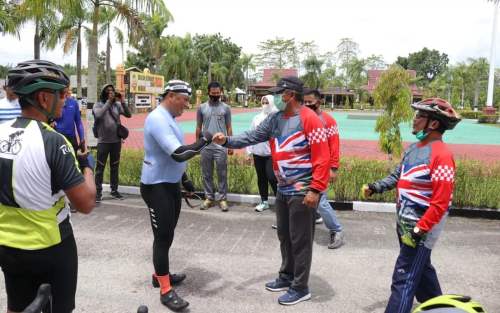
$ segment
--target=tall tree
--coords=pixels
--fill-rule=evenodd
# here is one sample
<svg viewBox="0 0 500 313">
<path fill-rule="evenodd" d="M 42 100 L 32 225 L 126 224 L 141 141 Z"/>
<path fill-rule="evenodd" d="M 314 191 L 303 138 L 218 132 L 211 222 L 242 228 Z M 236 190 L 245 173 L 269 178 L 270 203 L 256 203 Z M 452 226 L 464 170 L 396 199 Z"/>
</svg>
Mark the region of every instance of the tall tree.
<svg viewBox="0 0 500 313">
<path fill-rule="evenodd" d="M 365 66 L 366 70 L 382 70 L 386 68 L 387 64 L 384 59 L 382 55 L 378 55 L 372 54 L 365 59 Z"/>
<path fill-rule="evenodd" d="M 300 75 L 302 73 L 301 68 L 302 70 L 301 66 L 304 65 L 305 60 L 310 59 L 314 56 L 318 57 L 317 56 L 317 53 L 318 47 L 314 41 L 307 41 L 303 42 L 299 42 L 296 55 L 298 66 L 298 71 Z"/>
<path fill-rule="evenodd" d="M 421 51 L 410 53 L 407 58 L 403 57 L 398 57 L 397 63 L 406 69 L 412 69 L 416 71 L 418 76 L 422 79 L 423 84 L 427 84 L 433 80 L 440 73 L 445 70 L 449 61 L 447 54 L 441 53 L 436 49 L 431 50 L 425 47 Z"/>
<path fill-rule="evenodd" d="M 137 0 L 133 1 L 127 0 L 82 0 L 92 9 L 92 28 L 88 48 L 88 99 L 90 103 L 95 103 L 97 99 L 97 95 L 98 59 L 98 26 L 101 21 L 100 12 L 100 7 L 113 7 L 117 12 L 117 18 L 126 23 L 129 33 L 129 37 L 133 36 L 134 30 L 143 27 L 139 15 L 141 13 L 152 14 L 154 13 L 162 15 L 171 15 L 162 0 Z"/>
<path fill-rule="evenodd" d="M 401 66 L 401 67 L 405 69 L 409 69 L 408 66 L 408 57 L 398 56 L 396 61 L 395 64 L 397 64 Z"/>
<path fill-rule="evenodd" d="M 350 82 L 350 77 L 354 72 L 352 66 L 357 64 L 352 62 L 355 58 L 356 60 L 359 53 L 359 45 L 350 38 L 342 38 L 339 43 L 335 52 L 337 59 L 339 69 L 341 70 L 344 78 L 344 87 L 347 88 Z"/>
<path fill-rule="evenodd" d="M 0 33 L 5 34 L 9 34 L 19 36 L 19 26 L 21 23 L 21 16 L 18 11 L 20 7 L 14 3 L 4 0 L 0 0 Z"/>
<path fill-rule="evenodd" d="M 323 87 L 321 78 L 322 72 L 322 68 L 324 61 L 320 59 L 313 55 L 304 61 L 304 65 L 306 73 L 302 78 L 305 85 L 312 88 L 319 88 Z"/>
<path fill-rule="evenodd" d="M 337 46 L 337 51 L 336 49 L 335 54 L 339 63 L 340 67 L 344 67 L 351 62 L 352 59 L 357 58 L 357 57 L 359 53 L 359 45 L 350 38 L 342 38 Z"/>
<path fill-rule="evenodd" d="M 155 14 L 149 15 L 145 14 L 141 14 L 141 19 L 144 25 L 140 35 L 141 35 L 138 41 L 133 43 L 134 48 L 144 51 L 147 54 L 151 55 L 154 60 L 154 64 L 150 69 L 154 72 L 158 72 L 160 67 L 161 59 L 165 54 L 167 47 L 164 40 L 161 39 L 164 32 L 173 18 L 171 15 L 159 14 Z"/>
<path fill-rule="evenodd" d="M 105 61 L 106 84 L 112 84 L 111 75 L 111 51 L 112 47 L 111 42 L 111 34 L 112 24 L 117 17 L 118 13 L 113 7 L 101 7 L 100 18 L 100 26 L 98 34 L 98 37 L 106 36 L 106 63 Z"/>
<path fill-rule="evenodd" d="M 390 159 L 394 156 L 400 156 L 403 149 L 399 124 L 403 122 L 407 122 L 411 121 L 413 113 L 410 105 L 411 95 L 409 86 L 410 78 L 406 70 L 398 65 L 392 65 L 387 71 L 382 74 L 379 82 L 374 91 L 374 98 L 376 106 L 384 109 L 383 114 L 377 119 L 376 124 L 375 131 L 380 134 L 379 141 L 379 148 L 388 155 Z"/>
<path fill-rule="evenodd" d="M 473 106 L 475 109 L 479 107 L 479 102 L 480 90 L 486 88 L 487 81 L 488 77 L 489 63 L 486 58 L 481 58 L 475 59 L 469 58 L 468 61 L 470 63 L 469 68 L 469 77 L 472 79 L 473 83 L 474 96 L 473 97 Z"/>
<path fill-rule="evenodd" d="M 266 66 L 281 69 L 287 67 L 296 65 L 297 61 L 297 48 L 295 43 L 295 39 L 285 39 L 277 37 L 274 39 L 269 39 L 265 41 L 259 43 L 258 47 L 262 52 L 258 56 L 259 61 L 263 63 Z"/>
<path fill-rule="evenodd" d="M 460 107 L 464 108 L 465 104 L 465 97 L 466 89 L 470 81 L 470 72 L 469 72 L 466 64 L 464 63 L 459 63 L 458 65 L 454 67 L 452 72 L 454 84 L 457 85 L 460 90 Z"/>
<path fill-rule="evenodd" d="M 64 10 L 71 6 L 76 5 L 73 1 L 68 2 L 53 0 L 24 0 L 19 6 L 18 12 L 20 17 L 18 19 L 21 23 L 25 23 L 29 21 L 33 21 L 35 25 L 35 32 L 33 40 L 34 44 L 34 59 L 40 59 L 40 53 L 42 45 L 48 48 L 48 42 L 51 34 L 57 26 L 59 22 L 59 15 L 57 10 Z"/>
<path fill-rule="evenodd" d="M 206 35 L 196 36 L 195 41 L 196 48 L 199 49 L 206 58 L 207 66 L 208 64 L 207 77 L 210 83 L 213 79 L 212 74 L 212 70 L 213 62 L 217 59 L 221 58 L 222 54 L 222 48 L 221 41 L 222 37 L 219 33 L 214 35 Z"/>
<path fill-rule="evenodd" d="M 63 53 L 66 54 L 73 52 L 76 46 L 76 62 L 77 92 L 77 97 L 82 98 L 82 29 L 90 30 L 85 25 L 89 17 L 89 13 L 84 6 L 72 6 L 65 9 L 62 13 L 63 17 L 58 26 L 51 32 L 46 45 L 51 49 L 54 49 L 59 42 L 62 42 L 63 48 Z"/>
<path fill-rule="evenodd" d="M 119 28 L 115 26 L 114 27 L 114 31 L 116 35 L 116 43 L 118 43 L 120 45 L 121 49 L 121 63 L 123 64 L 125 61 L 125 45 L 126 41 L 125 36 L 122 30 Z"/>
<path fill-rule="evenodd" d="M 253 63 L 254 55 L 252 54 L 248 54 L 242 53 L 241 57 L 240 58 L 240 63 L 242 68 L 245 73 L 245 88 L 246 96 L 248 93 L 249 73 L 250 70 L 255 70 L 255 64 Z M 245 106 L 247 106 L 247 101 L 245 95 Z"/>
</svg>

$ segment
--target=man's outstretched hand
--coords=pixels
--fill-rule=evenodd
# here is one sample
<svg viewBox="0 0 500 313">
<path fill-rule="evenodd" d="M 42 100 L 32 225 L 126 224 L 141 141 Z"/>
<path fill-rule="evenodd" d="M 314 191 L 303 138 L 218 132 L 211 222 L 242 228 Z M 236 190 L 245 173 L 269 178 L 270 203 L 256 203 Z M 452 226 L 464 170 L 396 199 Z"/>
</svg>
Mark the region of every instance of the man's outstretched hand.
<svg viewBox="0 0 500 313">
<path fill-rule="evenodd" d="M 227 139 L 226 137 L 223 133 L 219 132 L 219 133 L 214 134 L 212 138 L 212 142 L 217 144 L 219 145 L 223 145 L 225 144 Z"/>
</svg>

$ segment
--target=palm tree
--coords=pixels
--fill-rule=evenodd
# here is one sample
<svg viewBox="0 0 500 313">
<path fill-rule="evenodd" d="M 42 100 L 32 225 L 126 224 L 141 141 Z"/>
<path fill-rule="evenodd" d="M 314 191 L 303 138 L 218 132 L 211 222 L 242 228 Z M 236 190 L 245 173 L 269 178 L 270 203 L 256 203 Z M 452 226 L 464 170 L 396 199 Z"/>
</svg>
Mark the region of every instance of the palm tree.
<svg viewBox="0 0 500 313">
<path fill-rule="evenodd" d="M 143 28 L 141 32 L 141 39 L 134 45 L 136 49 L 146 50 L 147 54 L 151 55 L 155 61 L 152 71 L 154 72 L 158 72 L 160 65 L 162 56 L 164 56 L 167 45 L 165 40 L 163 40 L 162 35 L 170 22 L 173 21 L 173 17 L 169 15 L 152 14 L 152 15 L 141 14 L 141 19 L 143 23 Z"/>
<path fill-rule="evenodd" d="M 221 41 L 221 37 L 220 33 L 215 35 L 202 35 L 197 43 L 197 47 L 196 48 L 202 52 L 205 57 L 207 61 L 208 67 L 207 75 L 208 79 L 208 83 L 212 81 L 212 64 L 213 60 L 220 58 L 222 54 L 222 48 L 220 43 Z"/>
<path fill-rule="evenodd" d="M 246 92 L 245 99 L 245 106 L 248 106 L 247 101 L 248 90 L 249 72 L 250 69 L 255 70 L 256 66 L 253 62 L 254 55 L 252 54 L 246 54 L 244 52 L 240 58 L 240 62 L 241 66 L 245 73 L 245 94 Z"/>
<path fill-rule="evenodd" d="M 101 7 L 100 18 L 100 24 L 101 26 L 98 33 L 98 37 L 105 35 L 107 36 L 106 47 L 106 62 L 105 66 L 106 78 L 106 84 L 111 84 L 111 60 L 110 62 L 111 54 L 111 39 L 110 35 L 111 31 L 111 26 L 113 22 L 117 16 L 117 11 L 110 7 Z"/>
<path fill-rule="evenodd" d="M 20 23 L 19 18 L 20 16 L 18 12 L 16 12 L 20 6 L 15 5 L 4 0 L 0 0 L 0 33 L 5 34 L 9 34 L 19 36 L 19 25 Z"/>
<path fill-rule="evenodd" d="M 215 80 L 219 81 L 223 81 L 225 77 L 227 77 L 229 73 L 229 69 L 222 64 L 220 63 L 213 63 L 212 66 L 212 76 L 214 79 Z"/>
<path fill-rule="evenodd" d="M 58 42 L 62 42 L 63 46 L 63 53 L 67 54 L 74 51 L 76 45 L 76 61 L 77 91 L 77 97 L 82 98 L 82 29 L 89 31 L 88 27 L 84 26 L 89 17 L 89 12 L 85 10 L 85 8 L 81 6 L 73 6 L 63 13 L 63 18 L 57 28 L 51 32 L 47 44 L 50 49 L 54 49 Z"/>
<path fill-rule="evenodd" d="M 320 78 L 322 73 L 321 69 L 323 65 L 324 61 L 319 59 L 315 56 L 311 56 L 304 61 L 304 65 L 306 72 L 306 73 L 303 77 L 303 79 L 304 83 L 310 87 L 314 88 L 318 88 L 322 87 Z"/>
<path fill-rule="evenodd" d="M 486 81 L 489 66 L 488 62 L 486 58 L 481 58 L 475 59 L 469 58 L 469 62 L 470 64 L 468 69 L 470 73 L 469 77 L 474 80 L 474 91 L 473 106 L 475 109 L 478 107 L 478 103 L 481 84 Z"/>
<path fill-rule="evenodd" d="M 165 5 L 163 0 L 137 0 L 133 1 L 123 0 L 83 0 L 92 10 L 92 29 L 90 34 L 88 60 L 88 99 L 90 103 L 95 103 L 97 99 L 97 95 L 98 43 L 98 28 L 101 21 L 100 12 L 101 7 L 109 7 L 116 10 L 118 19 L 126 23 L 129 33 L 129 39 L 137 40 L 137 36 L 133 32 L 143 26 L 139 17 L 139 13 L 153 14 L 154 13 L 165 16 L 171 16 Z"/>
<path fill-rule="evenodd" d="M 470 79 L 469 73 L 467 69 L 467 65 L 464 63 L 459 63 L 453 70 L 453 76 L 454 80 L 458 85 L 461 91 L 460 102 L 460 107 L 464 108 L 465 93 L 466 87 Z"/>
<path fill-rule="evenodd" d="M 121 50 L 121 63 L 123 64 L 125 61 L 124 52 L 125 54 L 124 47 L 126 41 L 125 40 L 125 36 L 121 29 L 115 26 L 114 29 L 114 31 L 116 35 L 116 43 L 120 44 Z"/>
<path fill-rule="evenodd" d="M 34 58 L 39 60 L 40 56 L 41 45 L 48 48 L 51 35 L 59 23 L 60 12 L 68 10 L 73 7 L 80 6 L 79 1 L 43 0 L 25 0 L 19 5 L 18 14 L 18 21 L 22 24 L 29 21 L 33 21 L 35 24 L 34 47 Z"/>
</svg>

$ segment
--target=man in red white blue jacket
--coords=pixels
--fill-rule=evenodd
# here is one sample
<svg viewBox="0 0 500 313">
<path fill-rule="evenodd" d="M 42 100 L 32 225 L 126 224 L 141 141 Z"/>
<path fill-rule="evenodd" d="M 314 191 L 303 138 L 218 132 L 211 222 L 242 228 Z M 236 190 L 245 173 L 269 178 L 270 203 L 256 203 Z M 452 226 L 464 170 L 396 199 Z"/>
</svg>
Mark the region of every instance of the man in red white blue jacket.
<svg viewBox="0 0 500 313">
<path fill-rule="evenodd" d="M 335 119 L 331 115 L 326 112 L 321 110 L 321 95 L 319 90 L 306 88 L 304 92 L 304 105 L 308 107 L 315 112 L 323 123 L 327 132 L 327 139 L 329 143 L 330 155 L 330 183 L 333 184 L 336 180 L 340 154 L 339 133 L 337 123 Z M 330 249 L 336 249 L 344 244 L 343 228 L 333 208 L 327 200 L 327 192 L 321 194 L 318 209 L 326 227 L 330 233 L 330 242 L 327 247 Z"/>
<path fill-rule="evenodd" d="M 442 294 L 437 275 L 430 258 L 432 249 L 442 231 L 452 201 L 455 175 L 455 163 L 452 154 L 442 140 L 443 133 L 454 128 L 460 122 L 460 118 L 449 103 L 442 99 L 436 98 L 430 98 L 412 105 L 416 112 L 413 124 L 413 133 L 419 141 L 411 145 L 405 152 L 402 160 L 393 173 L 385 178 L 370 184 L 363 186 L 362 192 L 365 197 L 397 187 L 397 229 L 400 246 L 400 253 L 395 266 L 392 281 L 391 294 L 385 313 L 409 313 L 412 307 L 414 296 L 421 303 Z"/>
<path fill-rule="evenodd" d="M 303 97 L 303 83 L 297 77 L 286 77 L 280 79 L 276 87 L 270 90 L 274 95 L 274 103 L 279 111 L 270 115 L 254 130 L 235 136 L 226 137 L 223 133 L 214 134 L 213 141 L 226 147 L 236 149 L 262 142 L 269 141 L 272 155 L 273 167 L 278 183 L 278 192 L 276 198 L 277 230 L 282 257 L 282 262 L 278 278 L 266 284 L 266 289 L 270 291 L 288 291 L 278 298 L 278 303 L 285 305 L 292 305 L 311 298 L 308 285 L 312 256 L 315 216 L 321 192 L 326 190 L 329 178 L 330 162 L 330 152 L 325 128 L 316 113 L 302 105 Z"/>
</svg>

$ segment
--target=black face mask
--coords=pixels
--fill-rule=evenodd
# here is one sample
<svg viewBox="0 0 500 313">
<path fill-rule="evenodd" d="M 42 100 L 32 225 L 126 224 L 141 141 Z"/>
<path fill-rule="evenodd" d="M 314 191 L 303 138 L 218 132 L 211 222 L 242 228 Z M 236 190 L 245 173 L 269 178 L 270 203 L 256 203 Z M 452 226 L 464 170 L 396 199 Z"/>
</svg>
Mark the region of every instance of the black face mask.
<svg viewBox="0 0 500 313">
<path fill-rule="evenodd" d="M 220 96 L 217 96 L 209 95 L 209 97 L 212 103 L 213 102 L 219 102 Z"/>
</svg>

